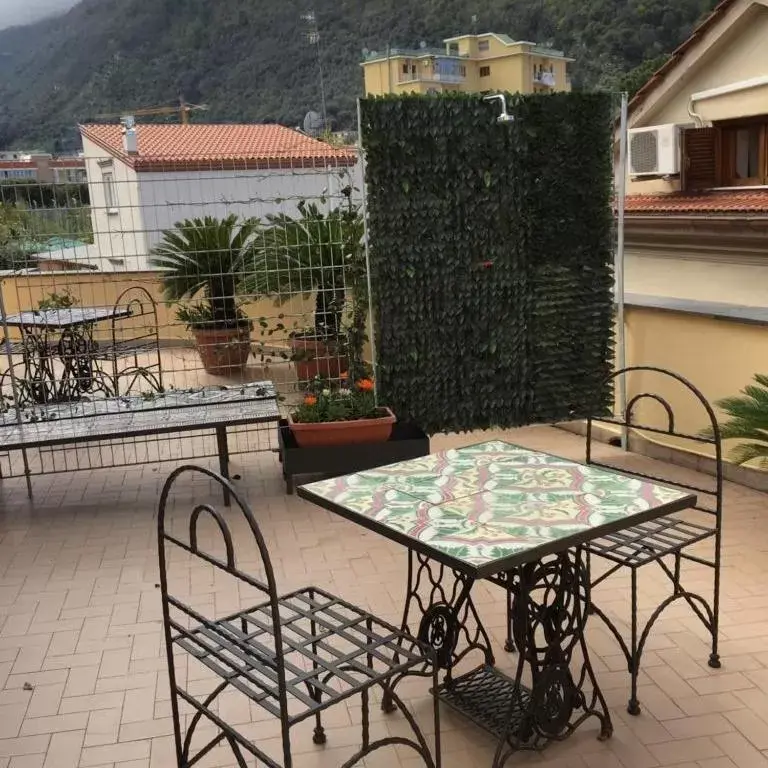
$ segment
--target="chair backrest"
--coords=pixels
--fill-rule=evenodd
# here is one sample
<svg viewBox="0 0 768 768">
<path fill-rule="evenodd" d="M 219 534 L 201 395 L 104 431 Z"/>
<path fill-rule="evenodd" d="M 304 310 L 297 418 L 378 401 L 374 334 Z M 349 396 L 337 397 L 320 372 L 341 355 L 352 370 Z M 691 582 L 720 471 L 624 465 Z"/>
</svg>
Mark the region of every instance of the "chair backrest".
<svg viewBox="0 0 768 768">
<path fill-rule="evenodd" d="M 200 466 L 188 465 L 177 468 L 167 479 L 161 493 L 158 515 L 158 539 L 161 593 L 165 632 L 172 683 L 175 679 L 172 667 L 172 643 L 181 639 L 201 652 L 208 653 L 218 666 L 229 670 L 242 657 L 245 645 L 262 646 L 263 654 L 259 660 L 268 668 L 268 676 L 259 673 L 256 665 L 243 664 L 237 676 L 240 684 L 248 686 L 271 699 L 281 712 L 288 712 L 282 633 L 277 589 L 270 557 L 264 538 L 249 506 L 232 484 L 216 473 Z M 196 633 L 195 629 L 210 629 L 220 618 L 203 615 L 169 592 L 167 551 L 168 547 L 176 547 L 247 584 L 265 595 L 264 610 L 258 615 L 264 624 L 237 625 L 238 619 L 225 622 L 224 631 L 231 650 L 210 648 L 210 631 Z M 181 518 L 186 524 L 178 535 L 169 531 L 168 518 L 169 498 L 178 478 L 191 479 L 196 474 L 212 479 L 222 490 L 227 489 L 234 502 L 231 510 L 227 510 L 227 518 L 233 521 L 235 516 L 241 516 L 246 522 L 256 544 L 264 574 L 263 581 L 242 570 L 237 565 L 236 541 L 223 514 L 207 503 L 194 504 Z M 210 517 L 220 532 L 225 552 L 224 559 L 204 550 L 199 543 L 198 526 L 202 517 Z M 188 629 L 180 619 L 183 615 L 191 620 L 192 626 Z M 253 630 L 250 641 L 245 640 L 248 630 Z M 176 525 L 180 522 L 176 514 Z"/>
<path fill-rule="evenodd" d="M 117 298 L 114 305 L 116 310 L 128 310 L 129 316 L 122 315 L 114 317 L 111 322 L 112 343 L 140 342 L 145 344 L 155 342 L 159 345 L 159 334 L 157 308 L 157 304 L 147 289 L 141 286 L 133 286 L 124 290 Z"/>
<path fill-rule="evenodd" d="M 722 510 L 723 478 L 722 445 L 720 429 L 713 408 L 698 388 L 681 375 L 662 368 L 651 366 L 634 366 L 615 371 L 610 378 L 626 403 L 623 413 L 603 416 L 592 416 L 587 419 L 586 440 L 586 463 L 609 469 L 618 469 L 615 465 L 594 459 L 592 448 L 594 424 L 603 424 L 618 427 L 625 434 L 635 433 L 652 440 L 654 435 L 675 438 L 675 445 L 680 448 L 710 446 L 713 455 L 709 459 L 714 462 L 713 483 L 683 480 L 679 476 L 684 473 L 678 469 L 665 478 L 662 473 L 644 472 L 630 467 L 620 466 L 622 472 L 644 479 L 661 482 L 695 492 L 698 498 L 696 509 L 716 515 L 719 527 Z M 640 377 L 652 378 L 657 386 L 666 393 L 672 388 L 676 398 L 686 397 L 701 416 L 704 429 L 697 433 L 683 431 L 677 427 L 678 422 L 668 396 L 658 391 L 635 391 L 629 386 L 632 380 Z M 663 417 L 657 424 L 652 418 L 650 423 L 642 423 L 637 418 L 640 406 L 656 404 L 656 411 Z"/>
</svg>

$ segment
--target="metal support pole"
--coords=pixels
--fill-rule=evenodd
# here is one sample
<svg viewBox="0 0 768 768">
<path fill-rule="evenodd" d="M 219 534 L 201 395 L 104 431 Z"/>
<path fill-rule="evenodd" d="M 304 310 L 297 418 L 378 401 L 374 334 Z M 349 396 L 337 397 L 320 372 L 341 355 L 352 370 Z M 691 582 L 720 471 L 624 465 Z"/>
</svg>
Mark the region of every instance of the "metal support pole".
<svg viewBox="0 0 768 768">
<path fill-rule="evenodd" d="M 620 141 L 617 196 L 617 244 L 615 258 L 615 298 L 617 309 L 618 340 L 617 349 L 617 363 L 619 371 L 626 368 L 625 292 L 624 264 L 625 260 L 625 214 L 627 171 L 628 94 L 624 91 L 621 98 Z M 623 417 L 626 411 L 627 401 L 626 376 L 619 376 L 619 403 Z M 628 427 L 623 426 L 621 440 L 622 449 L 626 451 L 628 447 Z"/>
<path fill-rule="evenodd" d="M 378 406 L 378 376 L 375 333 L 373 318 L 373 307 L 370 260 L 369 235 L 367 211 L 367 195 L 365 155 L 363 147 L 362 136 L 361 101 L 358 97 L 357 106 L 358 154 L 361 171 L 361 210 L 363 218 L 364 228 L 363 240 L 365 255 L 368 304 L 369 341 L 371 348 L 371 361 L 374 379 L 374 392 L 376 404 Z"/>
<path fill-rule="evenodd" d="M 7 318 L 2 287 L 2 283 L 0 280 L 0 323 L 2 323 L 2 328 L 4 340 L 4 351 L 7 359 L 11 382 L 15 413 L 19 427 L 22 424 L 21 411 L 19 403 L 20 398 L 18 386 L 13 367 L 11 344 L 9 336 L 9 329 L 6 318 Z"/>
<path fill-rule="evenodd" d="M 19 387 L 15 374 L 13 365 L 11 345 L 9 334 L 9 328 L 7 324 L 7 315 L 5 307 L 2 286 L 0 281 L 0 322 L 2 326 L 4 341 L 4 351 L 7 359 L 12 391 L 14 410 L 18 427 L 21 433 L 24 428 L 21 412 Z M 21 449 L 24 470 L 24 474 L 28 498 L 31 500 L 33 496 L 30 465 L 26 448 Z"/>
<path fill-rule="evenodd" d="M 217 425 L 216 429 L 217 449 L 219 461 L 219 467 L 221 476 L 228 480 L 230 479 L 229 470 L 229 454 L 227 428 L 225 425 Z M 227 508 L 231 505 L 229 488 L 224 484 L 222 488 L 224 504 Z"/>
</svg>

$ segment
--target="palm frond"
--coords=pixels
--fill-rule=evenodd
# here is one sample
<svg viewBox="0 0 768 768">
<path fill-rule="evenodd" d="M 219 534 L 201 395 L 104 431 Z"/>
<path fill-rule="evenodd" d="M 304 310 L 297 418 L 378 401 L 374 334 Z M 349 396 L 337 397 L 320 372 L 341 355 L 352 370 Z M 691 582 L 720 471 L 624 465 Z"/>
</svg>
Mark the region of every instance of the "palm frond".
<svg viewBox="0 0 768 768">
<path fill-rule="evenodd" d="M 768 465 L 768 443 L 742 443 L 734 448 L 731 452 L 731 458 L 737 465 L 742 465 L 759 460 L 760 465 Z"/>
<path fill-rule="evenodd" d="M 720 425 L 720 433 L 723 440 L 746 440 L 731 450 L 731 457 L 734 462 L 741 465 L 758 460 L 762 463 L 768 461 L 768 375 L 756 374 L 753 378 L 755 384 L 749 384 L 744 387 L 739 395 L 722 399 L 715 404 L 731 418 Z M 709 428 L 702 433 L 712 438 L 713 430 Z"/>
<path fill-rule="evenodd" d="M 216 319 L 233 321 L 236 316 L 235 304 L 236 276 L 242 269 L 245 257 L 259 225 L 258 220 L 248 219 L 242 222 L 233 214 L 221 219 L 209 216 L 183 220 L 176 223 L 174 229 L 164 231 L 162 241 L 153 248 L 150 263 L 164 270 L 162 281 L 165 297 L 173 302 L 201 296 L 210 301 Z"/>
<path fill-rule="evenodd" d="M 291 217 L 284 214 L 267 216 L 267 225 L 254 240 L 247 260 L 247 275 L 243 282 L 243 291 L 258 295 L 271 295 L 281 302 L 298 293 L 306 295 L 317 290 L 336 291 L 344 288 L 346 281 L 345 273 L 352 253 L 360 246 L 363 232 L 361 219 L 357 214 L 351 216 L 345 211 L 337 209 L 325 214 L 317 204 L 299 204 L 299 216 Z"/>
</svg>

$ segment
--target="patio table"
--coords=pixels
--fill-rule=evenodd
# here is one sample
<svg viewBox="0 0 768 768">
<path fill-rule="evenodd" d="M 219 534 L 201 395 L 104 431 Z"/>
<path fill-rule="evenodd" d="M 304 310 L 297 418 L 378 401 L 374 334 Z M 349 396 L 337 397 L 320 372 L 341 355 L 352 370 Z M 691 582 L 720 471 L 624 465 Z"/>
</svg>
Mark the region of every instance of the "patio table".
<svg viewBox="0 0 768 768">
<path fill-rule="evenodd" d="M 565 738 L 592 715 L 600 721 L 600 739 L 612 735 L 611 717 L 591 664 L 584 633 L 590 602 L 588 565 L 581 545 L 696 504 L 694 494 L 496 440 L 307 485 L 298 488 L 299 496 L 408 547 L 408 582 L 402 627 L 417 626 L 416 637 L 432 646 L 444 675 L 439 698 L 499 738 L 493 766 L 499 768 L 516 749 L 540 749 L 551 741 Z M 514 678 L 496 670 L 490 639 L 472 599 L 472 588 L 480 578 L 504 587 L 511 602 L 512 634 L 518 656 Z M 461 674 L 456 666 L 474 651 L 483 656 L 481 665 Z"/>
<path fill-rule="evenodd" d="M 19 327 L 22 337 L 20 351 L 23 356 L 22 374 L 18 376 L 20 405 L 43 404 L 72 401 L 84 392 L 103 390 L 106 395 L 112 394 L 108 378 L 100 373 L 95 363 L 94 354 L 98 346 L 92 335 L 96 323 L 105 320 L 131 316 L 129 307 L 107 307 L 78 307 L 43 310 L 29 310 L 5 317 L 2 322 L 5 327 Z M 64 368 L 60 376 L 55 372 L 54 362 L 58 357 Z M 14 350 L 7 339 L 3 351 L 10 355 Z"/>
</svg>

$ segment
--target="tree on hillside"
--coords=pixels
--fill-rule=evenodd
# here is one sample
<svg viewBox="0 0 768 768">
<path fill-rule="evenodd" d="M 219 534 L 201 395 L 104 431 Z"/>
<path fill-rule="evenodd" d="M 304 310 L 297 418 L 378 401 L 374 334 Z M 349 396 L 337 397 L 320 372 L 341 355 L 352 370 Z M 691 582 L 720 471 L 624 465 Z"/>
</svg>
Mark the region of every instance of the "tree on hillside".
<svg viewBox="0 0 768 768">
<path fill-rule="evenodd" d="M 622 74 L 616 79 L 615 86 L 615 90 L 628 93 L 630 99 L 638 92 L 655 73 L 659 69 L 669 60 L 669 54 L 664 54 L 648 60 L 636 67 Z"/>
<path fill-rule="evenodd" d="M 13 30 L 0 30 L 0 145 L 31 145 L 76 150 L 80 141 L 76 125 L 102 113 L 173 102 L 182 92 L 187 100 L 210 105 L 205 120 L 271 122 L 298 126 L 308 110 L 320 111 L 316 49 L 307 42 L 301 11 L 314 7 L 320 36 L 328 113 L 335 131 L 355 127 L 355 98 L 362 94 L 362 73 L 359 65 L 363 49 L 385 51 L 387 45 L 417 48 L 421 41 L 438 46 L 443 38 L 462 33 L 496 31 L 515 38 L 550 43 L 575 58 L 571 71 L 576 88 L 616 87 L 616 81 L 627 72 L 627 89 L 634 90 L 650 64 L 679 45 L 717 0 L 451 0 L 428 0 L 404 5 L 393 0 L 313 0 L 312 4 L 268 2 L 264 0 L 128 0 L 118 3 L 84 0 L 68 14 L 66 26 L 52 19 Z"/>
<path fill-rule="evenodd" d="M 4 270 L 21 268 L 27 265 L 28 260 L 23 248 L 23 244 L 28 235 L 28 222 L 25 212 L 14 205 L 0 203 L 0 269 Z"/>
</svg>

